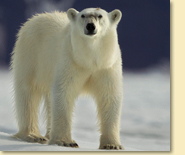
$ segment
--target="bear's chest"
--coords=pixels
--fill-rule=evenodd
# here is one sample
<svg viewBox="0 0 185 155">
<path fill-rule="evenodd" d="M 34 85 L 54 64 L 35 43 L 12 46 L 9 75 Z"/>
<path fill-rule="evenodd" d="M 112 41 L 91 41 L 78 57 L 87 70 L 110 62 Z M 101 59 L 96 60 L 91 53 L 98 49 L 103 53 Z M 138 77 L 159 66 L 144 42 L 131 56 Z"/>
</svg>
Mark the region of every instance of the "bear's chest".
<svg viewBox="0 0 185 155">
<path fill-rule="evenodd" d="M 112 66 L 115 61 L 116 55 L 116 54 L 115 50 L 113 46 L 107 46 L 109 47 L 102 45 L 97 45 L 89 46 L 81 44 L 81 45 L 76 46 L 73 50 L 73 58 L 76 64 L 84 68 L 93 69 L 93 70 L 107 68 Z"/>
</svg>

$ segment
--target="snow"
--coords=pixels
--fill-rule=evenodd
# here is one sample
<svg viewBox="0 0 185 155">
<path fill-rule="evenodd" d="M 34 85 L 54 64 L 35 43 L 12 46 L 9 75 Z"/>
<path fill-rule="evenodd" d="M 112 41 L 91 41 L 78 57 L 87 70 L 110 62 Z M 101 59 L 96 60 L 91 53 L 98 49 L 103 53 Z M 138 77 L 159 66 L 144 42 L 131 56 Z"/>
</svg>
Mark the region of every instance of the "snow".
<svg viewBox="0 0 185 155">
<path fill-rule="evenodd" d="M 170 75 L 168 71 L 154 67 L 153 69 L 140 72 L 132 72 L 124 71 L 124 101 L 122 109 L 120 134 L 121 142 L 125 149 L 124 151 L 170 151 Z M 18 131 L 13 113 L 13 106 L 11 82 L 11 75 L 9 71 L 1 68 L 0 73 L 0 150 L 3 151 L 102 151 L 98 149 L 99 145 L 99 135 L 96 117 L 96 107 L 93 99 L 80 97 L 75 104 L 76 105 L 73 120 L 72 138 L 78 143 L 80 148 L 73 148 L 34 143 L 29 143 L 10 137 Z M 43 118 L 40 114 L 40 131 L 43 136 L 45 133 L 45 124 L 43 124 Z M 40 110 L 42 112 L 42 104 Z"/>
</svg>

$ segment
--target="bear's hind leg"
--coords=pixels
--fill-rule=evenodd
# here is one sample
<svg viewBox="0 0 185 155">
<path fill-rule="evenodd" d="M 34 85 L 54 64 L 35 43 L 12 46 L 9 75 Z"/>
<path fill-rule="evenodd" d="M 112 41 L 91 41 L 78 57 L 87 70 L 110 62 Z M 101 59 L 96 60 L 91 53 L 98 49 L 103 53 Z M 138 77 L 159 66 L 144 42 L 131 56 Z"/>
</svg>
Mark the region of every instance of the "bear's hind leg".
<svg viewBox="0 0 185 155">
<path fill-rule="evenodd" d="M 40 101 L 41 97 L 41 93 L 40 93 L 37 91 L 32 90 L 28 87 L 25 87 L 25 85 L 21 84 L 17 86 L 19 87 L 15 87 L 15 109 L 17 121 L 19 129 L 18 133 L 15 135 L 13 136 L 16 138 L 21 139 L 28 142 L 33 142 L 46 143 L 47 139 L 45 137 L 41 136 L 38 127 L 38 108 Z"/>
<path fill-rule="evenodd" d="M 44 104 L 45 104 L 44 106 L 45 110 L 44 108 L 45 112 L 44 110 L 45 114 L 46 126 L 46 131 L 47 129 L 45 136 L 47 139 L 50 139 L 51 125 L 51 98 L 50 93 L 46 94 L 45 95 L 45 99 Z"/>
</svg>

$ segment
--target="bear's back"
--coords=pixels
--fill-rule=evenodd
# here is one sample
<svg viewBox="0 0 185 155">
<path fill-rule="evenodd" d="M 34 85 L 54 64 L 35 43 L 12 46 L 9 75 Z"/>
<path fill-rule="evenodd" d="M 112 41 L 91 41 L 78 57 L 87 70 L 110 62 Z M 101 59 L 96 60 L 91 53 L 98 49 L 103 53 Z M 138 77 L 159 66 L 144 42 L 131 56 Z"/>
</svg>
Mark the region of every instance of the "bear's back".
<svg viewBox="0 0 185 155">
<path fill-rule="evenodd" d="M 49 13 L 45 12 L 47 13 L 37 14 L 32 17 L 33 18 L 28 19 L 28 21 L 24 23 L 19 32 L 17 36 L 17 37 L 21 37 L 24 36 L 24 32 L 25 33 L 31 37 L 33 33 L 35 38 L 35 34 L 40 37 L 41 37 L 43 33 L 46 34 L 52 34 L 57 33 L 69 24 L 69 20 L 66 13 L 62 12 L 54 11 L 56 12 Z M 47 33 L 45 32 L 46 30 L 47 32 Z"/>
</svg>

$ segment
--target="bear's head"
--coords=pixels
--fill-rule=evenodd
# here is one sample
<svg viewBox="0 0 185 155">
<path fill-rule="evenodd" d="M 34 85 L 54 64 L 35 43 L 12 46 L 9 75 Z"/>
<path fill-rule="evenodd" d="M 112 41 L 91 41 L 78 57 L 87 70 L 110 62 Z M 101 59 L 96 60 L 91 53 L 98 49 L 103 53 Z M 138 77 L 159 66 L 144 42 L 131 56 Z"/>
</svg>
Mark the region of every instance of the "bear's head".
<svg viewBox="0 0 185 155">
<path fill-rule="evenodd" d="M 122 16 L 122 14 L 120 10 L 116 9 L 109 13 L 102 9 L 98 8 L 89 8 L 85 9 L 80 12 L 72 8 L 71 8 L 67 11 L 67 15 L 70 21 L 71 27 L 73 32 L 75 29 L 75 34 L 80 33 L 81 36 L 89 37 L 93 38 L 93 37 L 101 35 L 102 36 L 106 34 L 107 32 L 111 30 L 111 28 L 116 29 L 117 26 Z"/>
</svg>

